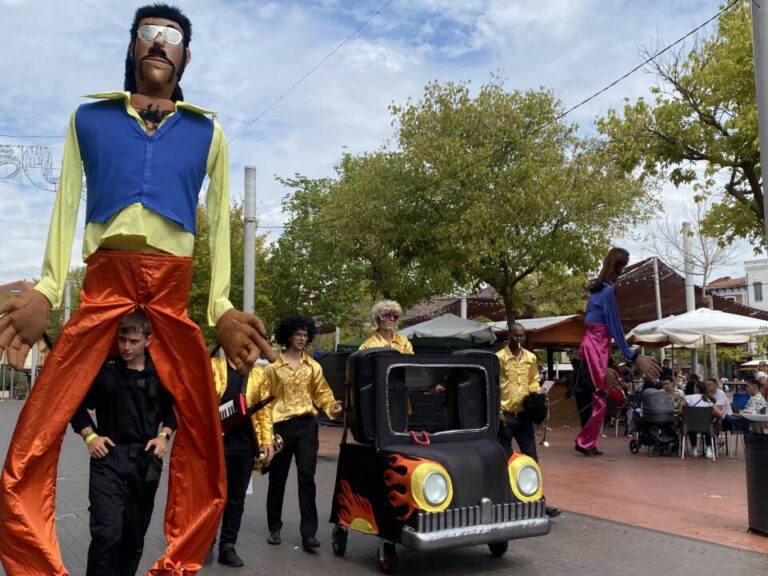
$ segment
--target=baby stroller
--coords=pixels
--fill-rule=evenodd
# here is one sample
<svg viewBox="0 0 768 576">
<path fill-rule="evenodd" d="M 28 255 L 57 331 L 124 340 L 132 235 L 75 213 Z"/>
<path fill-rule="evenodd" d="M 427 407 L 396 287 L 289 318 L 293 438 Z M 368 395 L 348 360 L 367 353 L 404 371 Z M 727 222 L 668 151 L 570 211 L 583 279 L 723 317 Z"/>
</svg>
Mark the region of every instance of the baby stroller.
<svg viewBox="0 0 768 576">
<path fill-rule="evenodd" d="M 637 454 L 642 446 L 647 447 L 650 454 L 655 455 L 676 455 L 679 450 L 679 439 L 676 415 L 674 410 L 654 410 L 647 408 L 641 408 L 638 398 L 629 398 L 628 409 L 631 413 L 637 428 L 637 435 L 629 441 L 629 449 L 633 454 Z"/>
</svg>

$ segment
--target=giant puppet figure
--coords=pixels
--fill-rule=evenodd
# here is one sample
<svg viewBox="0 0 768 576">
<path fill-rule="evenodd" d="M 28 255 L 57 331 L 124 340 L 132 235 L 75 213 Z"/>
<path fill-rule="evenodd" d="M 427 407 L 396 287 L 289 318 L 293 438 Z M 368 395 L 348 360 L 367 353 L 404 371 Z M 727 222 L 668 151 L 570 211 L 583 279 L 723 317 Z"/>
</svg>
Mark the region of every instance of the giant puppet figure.
<svg viewBox="0 0 768 576">
<path fill-rule="evenodd" d="M 94 101 L 80 106 L 72 115 L 65 146 L 62 170 L 45 253 L 42 277 L 34 290 L 0 305 L 0 355 L 7 349 L 10 364 L 20 369 L 31 346 L 42 336 L 51 307 L 60 305 L 69 264 L 84 171 L 87 185 L 86 220 L 82 252 L 87 265 L 81 305 L 61 333 L 19 417 L 0 479 L 0 558 L 9 576 L 58 576 L 68 574 L 61 558 L 54 521 L 57 462 L 65 429 L 114 343 L 120 318 L 138 307 L 144 310 L 154 328 L 153 358 L 162 384 L 173 394 L 178 424 L 170 466 L 165 525 L 168 548 L 150 571 L 150 575 L 193 574 L 199 569 L 216 532 L 224 506 L 225 476 L 215 391 L 209 357 L 200 331 L 187 315 L 198 195 L 206 173 L 211 179 L 206 197 L 210 231 L 211 275 L 208 321 L 217 327 L 219 341 L 238 369 L 246 372 L 266 346 L 263 323 L 254 316 L 235 310 L 228 299 L 230 270 L 228 152 L 223 132 L 207 111 L 184 102 L 178 83 L 190 58 L 191 23 L 177 8 L 156 4 L 138 9 L 132 25 L 126 63 L 125 92 L 97 94 Z"/>
<path fill-rule="evenodd" d="M 591 404 L 591 416 L 583 426 L 575 441 L 575 450 L 586 456 L 598 456 L 603 454 L 597 446 L 602 430 L 607 403 L 607 393 L 619 384 L 616 371 L 608 369 L 612 340 L 618 346 L 628 363 L 634 363 L 643 373 L 652 378 L 658 378 L 661 371 L 657 361 L 653 358 L 632 350 L 626 340 L 617 305 L 614 285 L 629 261 L 629 253 L 622 248 L 615 247 L 610 249 L 604 260 L 598 277 L 586 287 L 590 295 L 586 308 L 585 317 L 586 331 L 580 346 L 579 355 L 582 362 L 586 364 L 589 376 L 595 387 Z"/>
</svg>

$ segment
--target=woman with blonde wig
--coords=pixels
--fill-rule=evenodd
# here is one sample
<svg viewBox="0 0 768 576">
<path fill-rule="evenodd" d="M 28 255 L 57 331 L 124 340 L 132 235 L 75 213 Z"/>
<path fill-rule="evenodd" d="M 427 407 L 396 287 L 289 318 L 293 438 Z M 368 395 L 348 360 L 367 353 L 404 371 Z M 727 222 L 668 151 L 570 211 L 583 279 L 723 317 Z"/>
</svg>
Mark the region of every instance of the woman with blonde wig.
<svg viewBox="0 0 768 576">
<path fill-rule="evenodd" d="M 396 331 L 398 319 L 403 315 L 402 307 L 395 301 L 389 300 L 383 300 L 378 302 L 372 307 L 371 314 L 371 325 L 375 327 L 375 332 L 358 348 L 361 350 L 372 348 L 391 348 L 398 351 L 403 354 L 414 354 L 412 346 L 410 342 L 407 338 Z"/>
</svg>

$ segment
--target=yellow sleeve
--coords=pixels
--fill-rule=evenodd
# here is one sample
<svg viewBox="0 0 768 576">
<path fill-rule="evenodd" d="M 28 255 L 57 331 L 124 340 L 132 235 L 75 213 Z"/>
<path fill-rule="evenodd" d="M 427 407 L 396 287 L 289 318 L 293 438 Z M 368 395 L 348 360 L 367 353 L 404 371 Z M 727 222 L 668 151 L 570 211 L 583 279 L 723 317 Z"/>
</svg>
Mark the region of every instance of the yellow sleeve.
<svg viewBox="0 0 768 576">
<path fill-rule="evenodd" d="M 233 307 L 229 299 L 230 283 L 230 211 L 228 145 L 219 123 L 214 121 L 214 132 L 207 164 L 207 172 L 210 178 L 206 202 L 208 218 L 211 272 L 208 314 L 208 323 L 213 326 L 226 311 Z"/>
<path fill-rule="evenodd" d="M 40 282 L 35 286 L 35 290 L 41 292 L 51 303 L 53 307 L 60 307 L 70 264 L 72 245 L 75 231 L 83 181 L 82 163 L 75 125 L 75 112 L 71 116 L 65 143 L 62 165 L 56 198 L 50 223 Z"/>
<path fill-rule="evenodd" d="M 532 354 L 531 363 L 529 370 L 529 393 L 538 393 L 540 390 L 540 376 L 538 366 L 538 362 L 536 356 Z"/>
<path fill-rule="evenodd" d="M 227 377 L 227 372 L 226 359 L 222 357 L 216 357 L 211 360 L 214 379 L 215 388 L 218 400 L 220 401 L 226 389 Z"/>
<path fill-rule="evenodd" d="M 312 377 L 310 383 L 310 393 L 313 403 L 324 411 L 329 418 L 335 419 L 332 415 L 332 410 L 335 404 L 336 400 L 324 375 L 321 367 L 314 359 L 311 364 L 312 370 Z"/>
<path fill-rule="evenodd" d="M 403 354 L 408 354 L 413 355 L 414 351 L 411 343 L 409 339 L 405 337 L 404 338 L 405 342 Z"/>
<path fill-rule="evenodd" d="M 368 349 L 374 346 L 372 337 L 370 337 L 364 341 L 359 347 L 358 350 L 363 350 Z"/>
<path fill-rule="evenodd" d="M 500 397 L 500 401 L 502 412 L 506 408 L 508 408 L 507 404 L 509 403 L 511 396 L 511 392 L 509 378 L 507 372 L 507 365 L 503 358 L 497 354 L 499 361 L 499 377 Z"/>
<path fill-rule="evenodd" d="M 251 406 L 266 398 L 270 395 L 271 387 L 264 368 L 256 367 L 251 370 L 246 390 L 246 398 L 248 406 Z M 266 406 L 251 416 L 253 428 L 260 446 L 265 446 L 273 443 L 272 414 L 271 406 Z"/>
</svg>

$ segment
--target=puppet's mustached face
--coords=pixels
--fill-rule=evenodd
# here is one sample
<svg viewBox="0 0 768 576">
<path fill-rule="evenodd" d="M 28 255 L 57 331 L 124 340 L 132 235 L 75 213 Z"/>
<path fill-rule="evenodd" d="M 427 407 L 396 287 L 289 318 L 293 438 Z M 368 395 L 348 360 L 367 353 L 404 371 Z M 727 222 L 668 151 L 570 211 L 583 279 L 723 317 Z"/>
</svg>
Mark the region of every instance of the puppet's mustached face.
<svg viewBox="0 0 768 576">
<path fill-rule="evenodd" d="M 165 42 L 163 34 L 159 32 L 153 40 L 148 41 L 137 38 L 135 42 L 134 53 L 134 61 L 136 65 L 137 84 L 140 86 L 144 83 L 167 85 L 175 84 L 178 80 L 178 71 L 182 70 L 185 53 L 183 42 L 172 44 Z M 179 25 L 172 21 L 161 18 L 145 18 L 140 21 L 139 26 L 150 24 L 175 28 L 181 31 Z"/>
</svg>

